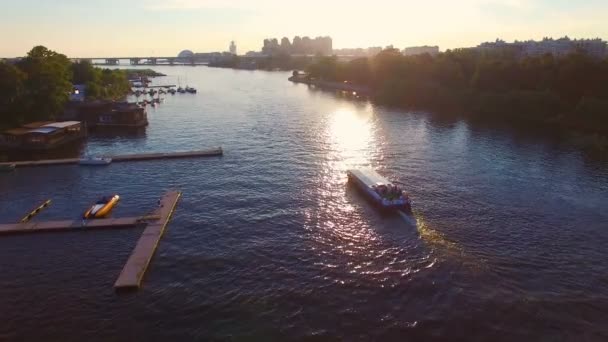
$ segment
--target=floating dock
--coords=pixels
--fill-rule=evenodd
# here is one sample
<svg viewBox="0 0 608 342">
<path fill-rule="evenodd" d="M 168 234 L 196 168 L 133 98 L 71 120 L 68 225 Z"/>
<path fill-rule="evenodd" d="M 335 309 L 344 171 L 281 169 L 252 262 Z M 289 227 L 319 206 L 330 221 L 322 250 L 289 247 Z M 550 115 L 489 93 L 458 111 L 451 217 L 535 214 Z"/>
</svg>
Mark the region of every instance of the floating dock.
<svg viewBox="0 0 608 342">
<path fill-rule="evenodd" d="M 145 161 L 148 160 L 173 159 L 179 159 L 201 157 L 210 157 L 223 155 L 223 151 L 221 147 L 211 149 L 194 151 L 182 152 L 150 153 L 146 154 L 115 155 L 117 156 L 103 156 L 106 157 L 112 158 L 112 162 Z M 28 161 L 6 162 L 0 163 L 0 167 L 7 165 L 14 165 L 18 168 L 23 167 L 46 166 L 78 164 L 80 159 L 78 158 L 69 158 L 65 159 L 57 159 Z"/>
<path fill-rule="evenodd" d="M 123 268 L 114 286 L 117 291 L 122 290 L 135 290 L 140 288 L 142 280 L 146 272 L 150 262 L 157 248 L 159 242 L 171 217 L 181 195 L 179 191 L 171 191 L 160 200 L 158 209 L 152 215 L 158 215 L 159 219 L 153 222 L 149 222 L 127 262 Z"/>
<path fill-rule="evenodd" d="M 0 224 L 0 235 L 11 235 L 46 232 L 52 232 L 76 230 L 112 229 L 129 228 L 135 227 L 144 222 L 143 222 L 142 218 L 137 218 L 130 217 L 126 218 L 105 219 L 95 220 L 88 220 L 83 222 L 83 220 L 66 220 L 39 222 L 33 222 L 9 224 Z"/>
</svg>

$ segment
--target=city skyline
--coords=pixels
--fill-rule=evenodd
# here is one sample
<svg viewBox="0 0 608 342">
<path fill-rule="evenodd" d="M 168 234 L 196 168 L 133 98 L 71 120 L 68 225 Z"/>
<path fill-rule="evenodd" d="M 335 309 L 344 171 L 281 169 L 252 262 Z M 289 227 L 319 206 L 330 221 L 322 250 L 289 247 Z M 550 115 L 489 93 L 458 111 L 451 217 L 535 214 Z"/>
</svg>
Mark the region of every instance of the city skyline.
<svg viewBox="0 0 608 342">
<path fill-rule="evenodd" d="M 263 40 L 269 37 L 328 36 L 333 37 L 334 49 L 393 45 L 400 48 L 411 46 L 439 45 L 442 50 L 460 47 L 471 47 L 485 41 L 494 41 L 497 37 L 507 41 L 569 36 L 573 38 L 608 38 L 608 28 L 603 22 L 602 14 L 608 11 L 608 3 L 594 0 L 576 3 L 542 0 L 465 0 L 458 3 L 443 1 L 431 1 L 427 2 L 378 0 L 373 6 L 337 1 L 330 3 L 313 0 L 301 8 L 290 6 L 276 0 L 255 1 L 243 0 L 232 1 L 202 0 L 135 0 L 128 2 L 118 0 L 92 1 L 83 4 L 72 0 L 44 1 L 25 0 L 17 3 L 1 0 L 3 9 L 0 19 L 0 30 L 13 33 L 4 37 L 0 49 L 0 57 L 22 57 L 33 45 L 44 45 L 72 57 L 88 57 L 112 55 L 153 56 L 172 56 L 184 49 L 200 52 L 225 51 L 228 43 L 235 40 L 241 53 L 261 50 Z M 311 25 L 310 17 L 316 18 Z"/>
</svg>

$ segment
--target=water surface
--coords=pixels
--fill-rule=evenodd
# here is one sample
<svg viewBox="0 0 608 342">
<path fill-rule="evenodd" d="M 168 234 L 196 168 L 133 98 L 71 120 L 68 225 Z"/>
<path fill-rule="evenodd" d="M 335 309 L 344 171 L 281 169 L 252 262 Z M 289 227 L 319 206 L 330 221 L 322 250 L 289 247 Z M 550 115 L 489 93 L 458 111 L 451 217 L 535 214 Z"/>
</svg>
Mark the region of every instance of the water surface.
<svg viewBox="0 0 608 342">
<path fill-rule="evenodd" d="M 118 297 L 111 288 L 140 234 L 141 230 L 50 234 L 0 238 L 0 340 L 406 340 L 608 340 L 608 260 L 605 247 L 608 240 L 608 166 L 554 140 L 507 129 L 474 126 L 467 122 L 387 108 L 286 82 L 289 74 L 190 67 L 157 67 L 168 76 L 155 82 L 197 86 L 199 94 L 167 95 L 163 105 L 148 110 L 150 125 L 144 134 L 93 135 L 82 152 L 116 154 L 200 149 L 221 145 L 226 155 L 215 158 L 113 164 L 106 168 L 58 167 L 20 169 L 12 174 L 0 174 L 0 221 L 13 222 L 37 202 L 52 197 L 54 205 L 38 219 L 76 218 L 96 197 L 116 191 L 124 197 L 114 216 L 137 215 L 147 212 L 166 189 L 182 189 L 183 197 L 156 254 L 141 292 Z M 347 183 L 346 169 L 370 165 L 389 178 L 406 183 L 415 202 L 418 227 L 409 226 L 397 217 L 381 215 Z"/>
</svg>

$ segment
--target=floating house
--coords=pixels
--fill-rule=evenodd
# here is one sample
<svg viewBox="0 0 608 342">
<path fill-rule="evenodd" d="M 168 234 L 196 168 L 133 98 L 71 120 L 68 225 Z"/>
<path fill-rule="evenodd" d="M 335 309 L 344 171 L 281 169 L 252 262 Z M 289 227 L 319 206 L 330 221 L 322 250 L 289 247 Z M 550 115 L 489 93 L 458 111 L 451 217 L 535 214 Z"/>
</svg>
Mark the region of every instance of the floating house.
<svg viewBox="0 0 608 342">
<path fill-rule="evenodd" d="M 105 101 L 94 101 L 81 103 L 75 102 L 69 103 L 64 114 L 64 118 L 84 121 L 89 128 L 133 128 L 144 127 L 148 125 L 147 113 L 145 109 L 133 103 Z"/>
<path fill-rule="evenodd" d="M 0 133 L 0 149 L 7 150 L 50 150 L 80 140 L 86 136 L 86 125 L 79 121 L 50 122 L 46 121 L 44 122 L 35 122 L 24 125 L 21 127 L 7 130 Z"/>
</svg>

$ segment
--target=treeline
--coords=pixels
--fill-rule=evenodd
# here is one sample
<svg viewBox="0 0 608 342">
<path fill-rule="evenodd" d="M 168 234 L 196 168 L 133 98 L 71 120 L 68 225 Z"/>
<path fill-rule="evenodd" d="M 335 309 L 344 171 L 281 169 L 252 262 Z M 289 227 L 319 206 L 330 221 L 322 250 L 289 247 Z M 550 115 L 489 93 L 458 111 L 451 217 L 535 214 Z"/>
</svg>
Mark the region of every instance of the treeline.
<svg viewBox="0 0 608 342">
<path fill-rule="evenodd" d="M 266 70 L 270 71 L 275 70 L 289 71 L 294 70 L 300 70 L 304 69 L 310 65 L 312 58 L 305 56 L 293 56 L 286 54 L 278 54 L 259 58 L 257 57 L 250 57 L 232 56 L 229 58 L 224 58 L 210 63 L 209 66 L 214 67 L 257 70 Z"/>
<path fill-rule="evenodd" d="M 350 82 L 371 87 L 375 101 L 386 104 L 434 110 L 458 111 L 477 118 L 512 121 L 519 120 L 557 124 L 582 130 L 608 133 L 608 60 L 598 60 L 581 53 L 576 53 L 559 58 L 549 55 L 520 59 L 506 52 L 491 52 L 472 49 L 461 49 L 444 52 L 434 57 L 429 55 L 403 56 L 398 50 L 384 50 L 374 58 L 363 58 L 341 63 L 334 57 L 322 58 L 307 67 L 308 77 L 341 82 Z"/>
<path fill-rule="evenodd" d="M 26 57 L 13 64 L 5 62 L 0 62 L 0 127 L 9 127 L 37 120 L 53 120 L 61 113 L 73 90 L 73 84 L 85 84 L 87 88 L 86 94 L 88 99 L 114 99 L 123 97 L 131 90 L 125 71 L 94 68 L 88 61 L 73 63 L 64 55 L 48 49 L 42 46 L 37 46 L 30 51 Z"/>
</svg>

